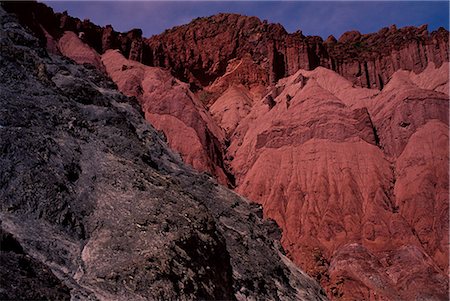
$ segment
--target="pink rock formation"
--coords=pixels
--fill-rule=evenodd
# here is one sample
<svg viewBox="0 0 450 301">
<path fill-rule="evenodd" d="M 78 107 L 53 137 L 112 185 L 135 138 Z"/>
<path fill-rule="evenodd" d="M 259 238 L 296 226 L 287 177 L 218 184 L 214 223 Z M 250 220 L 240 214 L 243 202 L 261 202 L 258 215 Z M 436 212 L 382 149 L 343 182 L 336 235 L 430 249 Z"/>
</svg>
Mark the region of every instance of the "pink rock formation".
<svg viewBox="0 0 450 301">
<path fill-rule="evenodd" d="M 337 42 L 332 36 L 324 42 L 319 36 L 304 36 L 300 31 L 289 35 L 280 24 L 268 24 L 253 17 L 247 17 L 231 14 L 221 14 L 207 18 L 199 18 L 186 25 L 177 27 L 145 40 L 150 52 L 148 64 L 170 68 L 177 77 L 199 86 L 207 86 L 227 72 L 229 61 L 250 57 L 257 67 L 247 69 L 247 74 L 242 77 L 249 77 L 261 67 L 266 73 L 255 82 L 274 82 L 283 77 L 294 74 L 298 69 L 312 69 L 321 66 L 334 70 L 357 85 L 370 88 L 376 87 L 382 89 L 395 71 L 402 69 L 418 72 L 423 71 L 430 61 L 438 66 L 447 61 L 449 56 L 448 39 L 448 31 L 442 28 L 429 34 L 426 25 L 419 27 L 406 27 L 398 29 L 394 26 L 382 29 L 376 33 L 364 34 L 355 31 L 345 32 Z"/>
<path fill-rule="evenodd" d="M 394 75 L 389 83 L 377 97 L 373 99 L 370 109 L 372 118 L 379 134 L 381 142 L 381 146 L 386 154 L 390 156 L 397 157 L 401 154 L 410 137 L 415 131 L 429 120 L 436 119 L 448 124 L 448 95 L 430 90 L 422 89 L 413 83 L 410 77 L 410 72 L 404 71 L 400 71 L 394 74 Z M 443 70 L 446 67 L 442 66 Z"/>
<path fill-rule="evenodd" d="M 418 129 L 410 138 L 402 153 L 396 161 L 395 168 L 397 181 L 395 183 L 394 191 L 396 198 L 396 205 L 399 209 L 400 214 L 402 214 L 425 250 L 442 271 L 446 271 L 448 267 L 448 247 L 449 243 L 448 232 L 448 215 L 449 211 L 448 194 L 449 189 L 448 160 L 449 151 L 448 142 L 448 125 L 439 120 L 435 119 L 429 121 Z"/>
<path fill-rule="evenodd" d="M 386 300 L 428 298 L 441 299 L 445 297 L 448 286 L 448 162 L 448 95 L 420 88 L 412 83 L 416 75 L 405 72 L 397 72 L 387 87 L 381 92 L 352 87 L 351 83 L 331 71 L 319 68 L 314 71 L 301 71 L 277 84 L 284 89 L 275 99 L 276 105 L 271 109 L 263 103 L 255 103 L 251 111 L 236 129 L 228 152 L 233 172 L 236 177 L 237 191 L 262 204 L 266 216 L 275 219 L 283 229 L 283 244 L 294 261 L 311 275 L 320 280 L 332 299 L 348 300 L 379 299 Z"/>
<path fill-rule="evenodd" d="M 75 33 L 67 30 L 59 40 L 57 46 L 61 54 L 72 59 L 76 62 L 80 64 L 88 63 L 91 64 L 100 70 L 104 70 L 100 55 L 93 49 L 88 45 L 82 41 L 80 39 Z"/>
<path fill-rule="evenodd" d="M 214 122 L 212 118 L 205 108 L 193 93 L 189 91 L 188 86 L 171 76 L 169 72 L 153 67 L 149 67 L 137 62 L 125 59 L 118 51 L 109 50 L 102 57 L 102 61 L 106 67 L 107 72 L 116 83 L 121 91 L 127 95 L 137 97 L 140 102 L 146 118 L 150 122 L 159 130 L 164 132 L 171 147 L 181 155 L 184 161 L 200 171 L 206 171 L 217 177 L 220 182 L 227 185 L 228 181 L 223 165 L 224 132 Z"/>
<path fill-rule="evenodd" d="M 439 92 L 446 93 L 444 94 L 449 94 L 449 83 L 448 79 L 449 75 L 449 63 L 445 62 L 440 68 L 436 68 L 436 66 L 431 62 L 424 71 L 418 74 L 414 73 L 410 73 L 410 78 L 414 84 L 423 89 L 429 90 L 433 90 Z"/>
<path fill-rule="evenodd" d="M 138 29 L 120 35 L 109 26 L 105 28 L 61 14 L 52 14 L 39 5 L 34 10 L 44 13 L 32 15 L 24 13 L 21 19 L 49 39 L 49 35 L 57 40 L 66 29 L 77 34 L 64 34 L 59 41 L 61 52 L 74 59 L 96 61 L 95 50 L 100 53 L 107 72 L 125 94 L 137 97 L 148 120 L 157 128 L 164 131 L 171 146 L 194 168 L 211 173 L 222 183 L 236 184 L 236 191 L 263 205 L 265 216 L 276 220 L 283 231 L 282 242 L 290 258 L 325 287 L 330 298 L 336 300 L 446 300 L 448 288 L 448 216 L 449 212 L 448 161 L 448 31 L 442 28 L 429 34 L 426 27 L 384 28 L 373 34 L 347 32 L 337 40 L 331 36 L 324 42 L 320 37 L 306 37 L 300 31 L 289 35 L 280 24 L 268 24 L 256 18 L 229 14 L 197 19 L 187 25 L 180 26 L 148 39 L 143 39 Z M 84 41 L 93 48 L 86 48 L 76 36 L 81 32 L 85 34 Z M 135 61 L 168 69 L 149 67 Z M 121 53 L 107 49 L 120 49 Z"/>
<path fill-rule="evenodd" d="M 258 75 L 256 83 L 276 82 L 280 78 L 293 74 L 300 69 L 312 69 L 321 66 L 334 70 L 354 84 L 365 87 L 382 89 L 390 79 L 394 72 L 401 69 L 422 72 L 431 61 L 438 67 L 449 59 L 448 31 L 442 28 L 429 33 L 426 25 L 415 27 L 411 26 L 397 29 L 395 25 L 383 28 L 376 33 L 364 34 L 355 31 L 345 32 L 339 40 L 331 36 L 325 41 L 316 36 L 305 36 L 299 31 L 290 35 L 280 24 L 270 24 L 255 17 L 248 17 L 235 14 L 220 14 L 206 18 L 197 18 L 187 25 L 179 26 L 147 39 L 142 38 L 142 30 L 136 29 L 123 33 L 115 32 L 111 26 L 100 27 L 87 20 L 70 17 L 67 13 L 53 13 L 52 9 L 40 3 L 28 3 L 12 2 L 4 4 L 7 10 L 17 13 L 22 22 L 28 25 L 45 41 L 45 36 L 40 27 L 42 27 L 57 40 L 65 31 L 74 31 L 77 35 L 81 32 L 85 34 L 86 42 L 100 54 L 109 49 L 120 49 L 126 58 L 142 62 L 147 65 L 169 68 L 177 78 L 191 83 L 197 90 L 207 86 L 223 75 L 234 58 L 240 60 L 246 57 L 251 57 L 253 67 L 241 72 L 246 81 L 255 81 L 253 74 L 258 69 L 266 71 Z"/>
<path fill-rule="evenodd" d="M 228 135 L 232 134 L 238 125 L 240 121 L 246 117 L 250 111 L 253 103 L 252 95 L 250 93 L 244 86 L 240 85 L 241 86 L 230 86 L 214 103 L 209 110 L 217 123 L 225 132 Z"/>
</svg>

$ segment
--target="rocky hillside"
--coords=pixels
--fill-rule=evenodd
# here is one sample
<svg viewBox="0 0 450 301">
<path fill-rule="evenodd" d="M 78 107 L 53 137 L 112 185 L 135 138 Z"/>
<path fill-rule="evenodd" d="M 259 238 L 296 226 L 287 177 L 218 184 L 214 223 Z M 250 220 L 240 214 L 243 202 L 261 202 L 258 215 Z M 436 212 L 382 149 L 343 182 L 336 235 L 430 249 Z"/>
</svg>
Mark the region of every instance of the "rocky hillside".
<svg viewBox="0 0 450 301">
<path fill-rule="evenodd" d="M 116 34 L 111 27 L 102 28 L 64 14 L 55 14 L 44 5 L 33 3 L 26 6 L 9 3 L 4 7 L 19 14 L 20 21 L 33 30 L 50 52 L 59 53 L 108 75 L 125 95 L 136 99 L 146 119 L 164 134 L 170 147 L 195 169 L 207 172 L 242 195 L 262 205 L 265 217 L 274 219 L 282 230 L 282 242 L 287 256 L 323 286 L 329 298 L 335 300 L 446 300 L 448 288 L 448 217 L 449 213 L 448 134 L 449 92 L 448 31 L 441 29 L 430 34 L 425 27 L 385 28 L 376 33 L 363 35 L 355 31 L 346 33 L 337 40 L 331 37 L 324 41 L 317 37 L 305 37 L 299 32 L 289 35 L 280 25 L 261 22 L 258 18 L 227 14 L 198 19 L 148 39 L 143 38 L 139 30 Z M 224 223 L 245 236 L 238 226 L 238 219 Z M 137 175 L 129 175 L 132 183 Z"/>
<path fill-rule="evenodd" d="M 434 86 L 426 87 L 428 78 L 438 78 L 439 71 L 445 76 L 441 79 L 448 84 L 448 62 L 443 70 L 429 68 L 419 81 L 414 73 L 403 71 L 395 73 L 388 85 L 381 91 L 357 88 L 334 72 L 321 68 L 311 71 L 300 71 L 278 83 L 280 94 L 273 99 L 273 108 L 261 102 L 254 104 L 249 114 L 241 120 L 233 135 L 227 155 L 230 160 L 238 192 L 263 204 L 265 215 L 275 219 L 283 230 L 283 244 L 294 261 L 328 288 L 330 297 L 345 300 L 367 300 L 378 296 L 384 300 L 443 300 L 447 299 L 448 279 L 448 147 L 448 94 L 434 91 Z"/>
<path fill-rule="evenodd" d="M 154 300 L 159 299 L 196 300 L 200 299 L 251 300 L 258 298 L 278 300 L 326 300 L 324 293 L 314 280 L 305 275 L 284 255 L 279 243 L 280 232 L 272 221 L 262 220 L 260 208 L 220 185 L 210 177 L 196 172 L 183 164 L 178 156 L 167 148 L 163 135 L 145 121 L 135 100 L 124 96 L 116 90 L 116 85 L 90 65 L 77 65 L 72 60 L 48 54 L 31 33 L 24 30 L 13 17 L 0 8 L 0 40 L 1 46 L 0 81 L 0 151 L 1 249 L 0 300 Z"/>
<path fill-rule="evenodd" d="M 42 4 L 30 2 L 26 3 L 7 3 L 7 9 L 18 13 L 21 20 L 36 31 L 44 43 L 49 39 L 58 39 L 66 31 L 72 31 L 83 36 L 84 40 L 98 52 L 102 53 L 109 49 L 120 49 L 126 58 L 141 62 L 146 65 L 168 68 L 176 78 L 190 83 L 192 88 L 199 89 L 210 85 L 225 73 L 234 60 L 250 60 L 249 65 L 240 73 L 239 82 L 249 84 L 257 83 L 265 85 L 274 83 L 279 79 L 293 74 L 300 69 L 312 69 L 321 66 L 331 69 L 361 87 L 382 89 L 394 72 L 400 69 L 422 72 L 431 61 L 438 67 L 449 58 L 448 31 L 442 28 L 429 33 L 426 26 L 398 28 L 394 25 L 380 29 L 377 33 L 362 34 L 357 31 L 346 32 L 338 39 L 330 35 L 326 40 L 316 36 L 304 36 L 301 31 L 290 34 L 279 24 L 271 24 L 254 17 L 248 17 L 235 14 L 220 14 L 205 18 L 198 18 L 186 25 L 176 27 L 150 38 L 143 38 L 141 29 L 135 29 L 125 33 L 115 32 L 111 26 L 99 27 L 87 20 L 81 20 L 71 17 L 65 13 L 55 13 L 49 8 Z"/>
</svg>

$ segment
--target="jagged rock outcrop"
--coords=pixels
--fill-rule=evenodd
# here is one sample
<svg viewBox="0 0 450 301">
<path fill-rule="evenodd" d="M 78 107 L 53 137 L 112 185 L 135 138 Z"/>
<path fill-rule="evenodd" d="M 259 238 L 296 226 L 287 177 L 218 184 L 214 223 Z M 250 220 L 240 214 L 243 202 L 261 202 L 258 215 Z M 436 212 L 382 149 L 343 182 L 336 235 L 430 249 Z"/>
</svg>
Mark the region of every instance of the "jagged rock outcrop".
<svg viewBox="0 0 450 301">
<path fill-rule="evenodd" d="M 283 77 L 291 75 L 301 69 L 311 70 L 319 66 L 332 69 L 356 85 L 364 87 L 382 89 L 390 79 L 394 72 L 401 69 L 418 72 L 423 71 L 431 61 L 438 67 L 449 59 L 448 32 L 443 27 L 429 34 L 426 26 L 397 28 L 393 26 L 384 28 L 376 33 L 364 34 L 354 31 L 344 33 L 338 40 L 332 36 L 324 41 L 318 36 L 304 36 L 300 31 L 290 34 L 279 24 L 271 24 L 254 17 L 248 17 L 235 14 L 221 14 L 204 18 L 197 18 L 190 23 L 167 30 L 163 33 L 146 39 L 142 37 L 142 31 L 135 29 L 125 33 L 115 32 L 111 26 L 99 27 L 87 20 L 81 20 L 69 16 L 65 13 L 55 13 L 49 8 L 42 4 L 30 2 L 7 4 L 6 9 L 18 13 L 21 20 L 30 27 L 46 42 L 44 30 L 57 39 L 66 31 L 72 31 L 78 34 L 82 33 L 86 42 L 98 52 L 102 53 L 109 49 L 120 49 L 126 58 L 141 62 L 147 65 L 168 68 L 175 77 L 190 84 L 194 90 L 201 89 L 210 85 L 225 74 L 230 65 L 237 60 L 245 62 L 238 74 L 239 83 L 249 86 L 253 84 L 268 85 Z M 224 87 L 217 87 L 213 91 L 221 93 L 227 89 L 228 85 L 223 83 Z"/>
<path fill-rule="evenodd" d="M 268 24 L 253 17 L 225 14 L 200 19 L 145 40 L 137 30 L 120 36 L 110 26 L 102 29 L 62 14 L 55 14 L 56 22 L 39 22 L 40 17 L 23 13 L 22 19 L 45 32 L 42 39 L 50 49 L 48 41 L 60 41 L 65 29 L 73 32 L 72 37 L 85 43 L 101 58 L 107 73 L 125 94 L 136 97 L 147 119 L 165 132 L 169 144 L 197 169 L 211 173 L 223 183 L 235 182 L 236 191 L 263 205 L 265 216 L 274 219 L 283 230 L 282 243 L 289 257 L 323 285 L 332 300 L 446 300 L 448 288 L 448 81 L 448 31 L 441 29 L 430 34 L 425 27 L 385 28 L 374 34 L 362 34 L 356 31 L 346 33 L 338 39 L 331 36 L 325 41 L 318 37 L 304 37 L 301 32 L 289 34 L 279 25 Z M 51 81 L 72 97 L 83 104 L 86 100 L 82 82 L 70 83 L 60 75 L 54 75 Z M 224 227 L 237 235 L 253 235 L 241 229 L 243 216 L 231 219 L 220 216 L 217 228 Z M 194 199 L 224 193 L 220 188 L 195 190 Z M 176 172 L 182 190 L 198 180 L 187 181 L 184 172 Z M 167 166 L 151 156 L 142 159 L 151 166 Z M 243 237 L 221 231 L 227 244 Z M 246 243 L 230 244 L 239 255 Z M 139 175 L 125 173 L 127 179 L 142 179 Z M 234 285 L 234 296 L 241 298 L 248 287 L 237 293 Z M 223 210 L 209 204 L 207 210 L 217 212 Z M 73 220 L 70 225 L 79 231 L 79 223 Z M 77 53 L 65 52 L 67 56 L 77 59 Z M 234 266 L 230 252 L 231 268 L 237 270 L 238 262 Z M 104 98 L 95 96 L 94 101 L 102 103 Z M 37 75 L 46 78 L 40 66 Z M 90 264 L 95 267 L 99 254 Z M 144 179 L 155 176 L 144 173 Z M 274 268 L 266 273 L 277 273 Z M 122 153 L 133 152 L 125 148 Z M 122 149 L 114 143 L 112 147 Z"/>
<path fill-rule="evenodd" d="M 330 68 L 359 86 L 382 89 L 395 71 L 401 69 L 419 72 L 424 70 L 430 61 L 437 66 L 448 60 L 448 31 L 442 28 L 429 34 L 426 26 L 417 27 L 407 27 L 398 29 L 394 26 L 382 29 L 376 33 L 362 35 L 358 32 L 346 32 L 337 42 L 331 38 L 324 42 L 320 37 L 305 36 L 300 32 L 289 34 L 279 25 L 268 24 L 255 18 L 229 14 L 220 14 L 215 16 L 195 20 L 189 24 L 177 27 L 146 40 L 151 52 L 151 65 L 167 67 L 178 77 L 201 86 L 208 86 L 217 78 L 225 73 L 230 60 L 243 58 L 249 54 L 255 66 L 247 68 L 247 72 L 243 75 L 241 83 L 272 83 L 283 77 L 294 74 L 298 69 L 313 69 L 319 66 Z M 255 80 L 253 71 L 262 68 L 265 72 Z"/>
<path fill-rule="evenodd" d="M 424 81 L 417 80 L 417 75 L 404 71 L 397 72 L 387 86 L 381 91 L 353 87 L 351 83 L 330 70 L 319 68 L 313 71 L 302 71 L 278 82 L 281 92 L 274 100 L 272 108 L 263 103 L 256 103 L 247 116 L 240 121 L 227 153 L 236 182 L 238 192 L 263 205 L 265 215 L 276 220 L 283 230 L 283 243 L 290 257 L 325 287 L 330 297 L 339 300 L 366 300 L 379 298 L 383 300 L 445 300 L 448 287 L 448 214 L 449 210 L 448 187 L 448 95 L 425 88 Z M 433 78 L 442 84 L 443 79 L 435 74 L 448 74 L 448 62 L 437 70 L 429 68 L 422 78 Z M 306 85 L 301 84 L 306 77 Z"/>
<path fill-rule="evenodd" d="M 0 144 L 1 256 L 2 264 L 0 295 L 7 299 L 137 300 L 160 299 L 194 300 L 201 299 L 252 300 L 257 298 L 289 300 L 326 300 L 319 286 L 290 262 L 284 255 L 276 239 L 281 234 L 273 222 L 261 220 L 261 210 L 233 192 L 217 184 L 211 177 L 197 173 L 187 166 L 167 147 L 162 135 L 144 120 L 135 101 L 120 94 L 113 83 L 97 70 L 74 64 L 71 60 L 53 55 L 49 56 L 36 39 L 0 7 L 0 78 L 0 101 Z"/>
<path fill-rule="evenodd" d="M 100 54 L 109 49 L 120 49 L 127 58 L 138 61 L 145 60 L 144 49 L 146 48 L 142 41 L 142 30 L 138 29 L 133 29 L 125 33 L 115 32 L 111 25 L 103 27 L 95 25 L 87 19 L 83 20 L 69 16 L 66 12 L 60 13 L 56 13 L 49 7 L 44 4 L 33 1 L 7 1 L 2 4 L 5 10 L 11 13 L 15 13 L 21 22 L 34 32 L 41 44 L 48 47 L 48 41 L 53 39 L 58 41 L 67 31 L 73 32 L 98 53 Z"/>
<path fill-rule="evenodd" d="M 199 18 L 186 25 L 173 28 L 160 35 L 154 36 L 146 40 L 146 43 L 152 51 L 151 65 L 169 68 L 176 76 L 192 83 L 199 88 L 207 86 L 213 83 L 215 79 L 225 74 L 229 61 L 235 59 L 243 60 L 247 55 L 252 64 L 241 75 L 241 80 L 247 84 L 258 83 L 266 85 L 284 76 L 285 72 L 283 65 L 283 54 L 279 53 L 276 45 L 283 44 L 285 38 L 288 34 L 280 24 L 270 24 L 261 21 L 255 17 L 248 17 L 235 14 L 219 14 L 208 18 Z M 259 78 L 254 76 L 254 70 L 260 68 L 264 70 Z M 308 62 L 304 61 L 304 67 L 308 68 Z"/>
<path fill-rule="evenodd" d="M 225 138 L 223 131 L 214 121 L 203 105 L 189 89 L 188 85 L 174 78 L 170 73 L 159 68 L 149 67 L 137 62 L 125 59 L 118 51 L 109 50 L 101 57 L 109 75 L 115 82 L 120 90 L 127 95 L 137 97 L 147 120 L 153 124 L 157 129 L 163 131 L 167 137 L 169 146 L 180 154 L 184 161 L 200 171 L 204 171 L 213 175 L 224 185 L 234 185 L 233 179 L 227 175 L 227 170 L 223 164 Z"/>
<path fill-rule="evenodd" d="M 327 63 L 321 65 L 332 69 L 357 85 L 370 88 L 376 87 L 382 90 L 396 70 L 410 70 L 417 73 L 423 71 L 430 62 L 438 67 L 449 60 L 448 31 L 442 28 L 429 33 L 426 25 L 419 27 L 406 27 L 398 29 L 394 26 L 383 28 L 376 33 L 362 35 L 354 32 L 344 33 L 337 43 L 330 43 L 326 45 L 329 58 Z"/>
</svg>

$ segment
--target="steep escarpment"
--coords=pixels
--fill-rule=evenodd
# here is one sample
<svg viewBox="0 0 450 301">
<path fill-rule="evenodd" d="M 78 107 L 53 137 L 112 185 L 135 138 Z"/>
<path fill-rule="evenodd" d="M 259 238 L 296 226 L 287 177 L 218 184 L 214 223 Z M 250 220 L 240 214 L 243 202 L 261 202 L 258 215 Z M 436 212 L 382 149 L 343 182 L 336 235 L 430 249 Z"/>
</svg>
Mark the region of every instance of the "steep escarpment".
<svg viewBox="0 0 450 301">
<path fill-rule="evenodd" d="M 222 130 L 212 121 L 212 117 L 205 111 L 197 96 L 192 93 L 186 85 L 175 78 L 169 72 L 154 68 L 148 67 L 138 62 L 143 60 L 137 58 L 142 56 L 141 43 L 136 41 L 143 34 L 138 30 L 133 30 L 126 34 L 120 34 L 114 31 L 111 26 L 104 28 L 97 26 L 86 20 L 82 21 L 71 17 L 66 14 L 54 14 L 51 9 L 43 4 L 34 2 L 13 3 L 3 3 L 6 9 L 16 12 L 21 21 L 33 30 L 40 39 L 41 45 L 52 45 L 51 52 L 69 57 L 79 64 L 89 63 L 102 72 L 107 72 L 115 80 L 122 92 L 129 96 L 133 96 L 138 99 L 145 113 L 145 117 L 158 129 L 164 131 L 170 147 L 180 153 L 184 161 L 198 170 L 203 171 L 215 176 L 222 184 L 233 186 L 234 180 L 223 160 L 224 136 Z M 106 54 L 108 49 L 119 49 L 121 54 L 113 52 Z M 47 20 L 41 20 L 44 15 Z"/>
<path fill-rule="evenodd" d="M 182 163 L 178 156 L 167 147 L 163 136 L 143 119 L 136 101 L 118 92 L 111 81 L 94 68 L 75 64 L 66 58 L 48 54 L 39 44 L 38 40 L 20 26 L 15 18 L 0 9 L 0 41 L 2 49 L 0 63 L 1 87 L 0 136 L 1 162 L 0 185 L 1 213 L 1 299 L 49 299 L 122 300 L 175 299 L 185 300 L 210 299 L 247 300 L 261 297 L 269 299 L 325 299 L 318 285 L 294 266 L 284 255 L 276 239 L 280 234 L 273 222 L 261 220 L 261 210 L 233 192 L 219 185 L 211 177 L 197 173 Z"/>
<path fill-rule="evenodd" d="M 395 71 L 400 70 L 409 70 L 418 73 L 422 71 L 431 63 L 438 67 L 449 59 L 448 30 L 441 28 L 430 33 L 425 25 L 418 27 L 409 26 L 400 28 L 394 25 L 380 29 L 377 33 L 361 34 L 356 31 L 344 33 L 337 41 L 330 36 L 325 42 L 329 58 L 325 63 L 319 56 L 321 66 L 332 69 L 356 85 L 365 87 L 382 89 L 388 82 Z"/>
<path fill-rule="evenodd" d="M 227 175 L 227 169 L 224 165 L 224 149 L 225 139 L 223 131 L 214 121 L 198 98 L 189 89 L 188 85 L 174 78 L 169 72 L 153 67 L 149 67 L 137 62 L 124 58 L 122 54 L 116 51 L 108 50 L 101 58 L 108 74 L 117 84 L 120 90 L 127 95 L 137 97 L 147 120 L 151 122 L 157 129 L 164 132 L 172 149 L 180 153 L 184 161 L 200 171 L 208 172 L 216 177 L 224 185 L 233 185 L 233 179 Z"/>
<path fill-rule="evenodd" d="M 302 71 L 278 82 L 279 93 L 271 105 L 262 102 L 255 104 L 248 115 L 240 121 L 228 150 L 232 171 L 236 178 L 237 191 L 262 204 L 266 216 L 274 218 L 283 230 L 283 243 L 290 257 L 310 274 L 315 276 L 327 290 L 330 297 L 345 300 L 379 298 L 389 300 L 446 299 L 448 260 L 443 254 L 447 254 L 448 210 L 448 95 L 418 86 L 411 81 L 415 74 L 404 71 L 395 73 L 390 83 L 381 91 L 357 88 L 334 72 L 321 68 L 311 71 Z M 428 77 L 435 78 L 441 71 L 429 69 Z M 447 63 L 440 68 L 449 69 Z"/>
<path fill-rule="evenodd" d="M 123 93 L 136 98 L 147 120 L 165 133 L 168 143 L 185 161 L 199 170 L 209 172 L 223 183 L 234 184 L 236 191 L 263 206 L 264 216 L 275 220 L 282 229 L 282 243 L 289 258 L 324 286 L 330 300 L 446 300 L 448 288 L 448 60 L 448 31 L 441 29 L 430 34 L 425 27 L 385 28 L 376 33 L 364 35 L 356 31 L 345 33 L 338 41 L 334 38 L 305 37 L 301 33 L 289 34 L 279 25 L 267 24 L 256 18 L 225 14 L 199 19 L 149 39 L 134 38 L 123 44 L 115 42 L 119 34 L 64 15 L 58 17 L 57 36 L 48 28 L 42 38 L 50 51 L 56 50 L 89 68 L 101 62 L 101 70 L 109 75 Z M 241 241 L 246 235 L 257 239 L 273 235 L 269 230 L 260 236 L 242 226 L 242 222 L 254 217 L 222 213 L 225 208 L 206 205 L 207 209 L 219 215 L 218 229 L 226 228 L 226 249 L 241 250 L 253 255 L 258 246 L 249 247 L 248 241 Z M 184 172 L 175 172 L 183 187 L 191 187 L 195 197 L 214 204 L 217 193 L 204 178 L 185 181 Z M 51 80 L 86 105 L 85 91 L 79 82 L 67 84 L 65 77 L 58 76 Z M 256 287 L 248 265 L 232 275 L 247 275 L 234 281 Z M 77 219 L 64 217 L 78 234 L 86 232 Z M 160 168 L 161 162 L 151 156 L 142 158 L 150 166 Z M 141 178 L 139 174 L 128 174 L 118 185 Z M 92 27 L 101 32 L 91 41 Z M 108 31 L 107 44 L 100 37 Z M 90 266 L 96 266 L 99 256 L 95 257 Z M 64 27 L 74 21 L 77 27 Z M 271 264 L 258 257 L 258 263 Z M 173 264 L 166 270 L 172 270 L 179 265 Z M 158 135 L 152 131 L 141 135 Z M 244 287 L 237 297 L 250 288 Z M 40 19 L 32 16 L 24 21 Z M 215 196 L 205 200 L 202 195 Z M 94 101 L 104 101 L 95 95 Z M 86 261 L 92 255 L 86 251 Z M 188 200 L 189 208 L 196 205 Z M 268 274 L 278 272 L 269 268 Z M 123 153 L 134 152 L 124 148 Z"/>
<path fill-rule="evenodd" d="M 224 74 L 231 59 L 243 60 L 249 54 L 255 66 L 249 67 L 244 75 L 240 75 L 241 83 L 251 84 L 258 83 L 266 84 L 275 82 L 280 78 L 294 74 L 299 69 L 312 69 L 322 66 L 333 70 L 357 85 L 370 88 L 375 87 L 382 89 L 395 71 L 401 69 L 419 72 L 425 69 L 430 61 L 439 66 L 448 59 L 448 31 L 442 28 L 429 34 L 426 25 L 419 27 L 407 27 L 398 29 L 394 26 L 381 29 L 378 33 L 362 34 L 356 31 L 344 33 L 337 41 L 333 36 L 324 41 L 320 37 L 304 36 L 300 31 L 289 35 L 281 25 L 262 22 L 258 18 L 229 14 L 221 14 L 210 17 L 197 19 L 188 24 L 170 30 L 146 40 L 151 52 L 150 56 L 152 59 L 149 63 L 156 66 L 167 67 L 173 71 L 176 76 L 202 86 L 208 86 L 218 77 Z M 258 68 L 264 69 L 263 76 L 251 77 Z"/>
<path fill-rule="evenodd" d="M 438 67 L 449 58 L 448 31 L 442 28 L 429 33 L 426 26 L 398 28 L 394 25 L 380 29 L 377 33 L 363 34 L 357 31 L 346 32 L 338 39 L 330 35 L 325 41 L 320 37 L 303 35 L 301 31 L 289 33 L 279 24 L 271 24 L 254 17 L 250 17 L 233 14 L 221 14 L 204 18 L 197 18 L 188 24 L 170 29 L 161 34 L 148 38 L 142 38 L 142 30 L 134 29 L 126 33 L 118 33 L 109 25 L 103 28 L 95 25 L 88 20 L 81 20 L 71 17 L 66 13 L 55 13 L 43 4 L 31 2 L 7 3 L 6 9 L 19 15 L 20 20 L 32 28 L 44 43 L 52 44 L 50 39 L 58 39 L 66 31 L 72 31 L 83 37 L 84 41 L 100 54 L 109 49 L 119 49 L 127 59 L 135 60 L 147 65 L 168 68 L 175 77 L 190 84 L 194 90 L 201 89 L 210 85 L 225 74 L 230 65 L 237 60 L 246 62 L 239 73 L 238 78 L 233 80 L 247 85 L 258 84 L 266 85 L 275 83 L 279 79 L 293 74 L 300 69 L 311 70 L 319 66 L 328 68 L 338 73 L 358 86 L 382 89 L 390 79 L 394 72 L 401 69 L 419 72 L 424 70 L 431 61 Z M 227 87 L 213 91 L 223 92 Z"/>
</svg>

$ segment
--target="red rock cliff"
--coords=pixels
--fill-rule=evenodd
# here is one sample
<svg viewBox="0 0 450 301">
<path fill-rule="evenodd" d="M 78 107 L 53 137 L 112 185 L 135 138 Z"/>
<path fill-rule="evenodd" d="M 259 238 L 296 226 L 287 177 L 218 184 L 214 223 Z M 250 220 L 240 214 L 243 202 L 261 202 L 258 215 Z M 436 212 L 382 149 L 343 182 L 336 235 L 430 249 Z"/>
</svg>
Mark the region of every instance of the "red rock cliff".
<svg viewBox="0 0 450 301">
<path fill-rule="evenodd" d="M 319 66 L 332 69 L 355 84 L 364 87 L 377 87 L 381 89 L 388 82 L 395 71 L 401 69 L 419 72 L 425 69 L 430 61 L 438 67 L 449 58 L 448 31 L 442 28 L 429 34 L 426 25 L 419 27 L 406 27 L 398 29 L 394 26 L 384 28 L 376 33 L 362 34 L 356 31 L 346 32 L 337 40 L 331 36 L 325 41 L 316 36 L 305 36 L 300 32 L 290 34 L 279 24 L 270 24 L 255 17 L 248 17 L 235 14 L 220 14 L 205 18 L 199 18 L 186 25 L 176 27 L 147 39 L 143 38 L 141 30 L 135 29 L 125 33 L 115 32 L 111 26 L 99 27 L 87 20 L 82 21 L 69 16 L 65 13 L 55 13 L 45 5 L 33 2 L 25 3 L 5 3 L 8 10 L 18 13 L 21 20 L 35 30 L 44 39 L 43 28 L 53 37 L 58 38 L 67 30 L 82 34 L 84 40 L 99 53 L 103 53 L 108 49 L 120 49 L 126 58 L 138 61 L 147 65 L 168 68 L 177 78 L 191 83 L 191 87 L 200 88 L 210 85 L 219 77 L 225 74 L 230 61 L 250 56 L 252 64 L 245 72 L 241 72 L 240 81 L 248 85 L 255 83 L 267 85 L 275 82 L 280 78 L 294 74 L 299 69 L 311 70 Z M 261 69 L 265 71 L 254 75 L 254 69 Z M 24 4 L 31 8 L 24 11 Z"/>
<path fill-rule="evenodd" d="M 398 29 L 394 26 L 382 29 L 376 33 L 363 35 L 356 31 L 344 33 L 337 42 L 332 36 L 324 42 L 320 37 L 304 36 L 300 31 L 289 35 L 281 25 L 262 22 L 258 18 L 229 14 L 221 14 L 206 18 L 197 19 L 186 25 L 174 28 L 144 41 L 150 48 L 150 65 L 170 68 L 177 77 L 206 87 L 224 73 L 230 60 L 243 58 L 246 54 L 251 54 L 254 64 L 265 69 L 265 75 L 253 80 L 245 79 L 249 84 L 255 81 L 262 83 L 272 83 L 283 77 L 291 75 L 300 69 L 313 69 L 321 65 L 335 71 L 359 86 L 383 88 L 395 71 L 401 69 L 421 72 L 431 61 L 437 66 L 448 60 L 448 31 L 442 28 L 429 34 L 426 25 L 419 27 L 407 27 Z M 247 78 L 253 73 L 249 68 Z"/>
<path fill-rule="evenodd" d="M 275 219 L 283 230 L 282 242 L 290 258 L 325 287 L 330 298 L 337 300 L 443 300 L 447 298 L 448 282 L 448 31 L 440 29 L 430 34 L 426 27 L 384 28 L 376 33 L 363 35 L 356 31 L 344 33 L 338 40 L 331 36 L 325 42 L 319 37 L 306 37 L 300 32 L 289 34 L 278 24 L 268 24 L 256 18 L 229 14 L 197 19 L 189 24 L 168 30 L 160 35 L 145 39 L 139 29 L 119 34 L 109 26 L 102 28 L 63 14 L 55 14 L 43 5 L 34 3 L 34 9 L 22 11 L 19 4 L 8 3 L 9 9 L 19 11 L 22 21 L 38 32 L 48 47 L 57 43 L 59 51 L 81 63 L 102 64 L 124 94 L 137 96 L 148 120 L 166 133 L 170 145 L 181 154 L 184 160 L 199 170 L 210 172 L 224 183 L 235 182 L 236 191 L 263 205 L 265 216 Z"/>
</svg>

